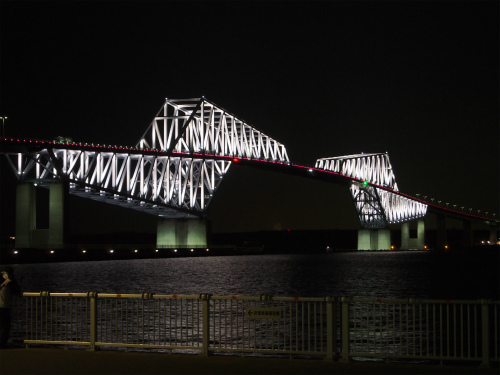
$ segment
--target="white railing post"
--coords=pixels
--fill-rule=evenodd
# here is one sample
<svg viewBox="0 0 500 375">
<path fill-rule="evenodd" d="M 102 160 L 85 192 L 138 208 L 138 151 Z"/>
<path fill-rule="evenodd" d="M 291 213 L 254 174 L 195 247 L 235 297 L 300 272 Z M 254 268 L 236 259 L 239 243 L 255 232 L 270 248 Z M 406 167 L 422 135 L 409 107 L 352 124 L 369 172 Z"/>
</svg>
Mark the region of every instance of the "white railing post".
<svg viewBox="0 0 500 375">
<path fill-rule="evenodd" d="M 345 362 L 349 361 L 350 339 L 349 311 L 349 305 L 350 297 L 340 297 L 341 305 L 341 355 L 340 360 Z"/>
<path fill-rule="evenodd" d="M 485 299 L 480 299 L 481 307 L 481 327 L 482 349 L 482 360 L 481 367 L 489 367 L 489 356 L 490 352 L 489 347 L 489 301 Z"/>
<path fill-rule="evenodd" d="M 332 360 L 336 354 L 337 350 L 337 328 L 336 309 L 336 305 L 337 299 L 334 297 L 328 296 L 330 297 L 325 297 L 326 304 L 327 324 L 327 360 Z"/>
<path fill-rule="evenodd" d="M 94 351 L 96 350 L 96 346 L 95 344 L 97 340 L 97 297 L 98 293 L 96 292 L 88 292 L 88 297 L 90 300 L 90 345 L 89 350 Z"/>
<path fill-rule="evenodd" d="M 209 320 L 210 310 L 209 306 L 210 302 L 211 294 L 200 294 L 200 298 L 202 301 L 202 338 L 203 342 L 202 343 L 202 356 L 210 356 L 209 344 L 210 346 L 210 339 Z"/>
</svg>

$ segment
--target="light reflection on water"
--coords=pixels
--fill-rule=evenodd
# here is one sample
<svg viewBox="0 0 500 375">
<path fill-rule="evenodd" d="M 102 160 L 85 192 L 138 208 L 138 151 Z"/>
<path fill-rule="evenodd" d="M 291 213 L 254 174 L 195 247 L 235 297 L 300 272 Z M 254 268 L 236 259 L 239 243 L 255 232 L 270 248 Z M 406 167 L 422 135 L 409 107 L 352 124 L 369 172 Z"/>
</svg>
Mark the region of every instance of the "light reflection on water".
<svg viewBox="0 0 500 375">
<path fill-rule="evenodd" d="M 499 254 L 490 252 L 474 254 L 454 253 L 433 254 L 428 252 L 354 252 L 329 254 L 259 255 L 152 259 L 15 265 L 17 275 L 24 291 L 79 292 L 96 291 L 106 293 L 126 293 L 191 294 L 210 293 L 214 295 L 242 295 L 253 296 L 263 294 L 278 296 L 302 296 L 319 297 L 331 295 L 343 295 L 363 297 L 402 298 L 412 297 L 458 299 L 499 298 Z"/>
</svg>

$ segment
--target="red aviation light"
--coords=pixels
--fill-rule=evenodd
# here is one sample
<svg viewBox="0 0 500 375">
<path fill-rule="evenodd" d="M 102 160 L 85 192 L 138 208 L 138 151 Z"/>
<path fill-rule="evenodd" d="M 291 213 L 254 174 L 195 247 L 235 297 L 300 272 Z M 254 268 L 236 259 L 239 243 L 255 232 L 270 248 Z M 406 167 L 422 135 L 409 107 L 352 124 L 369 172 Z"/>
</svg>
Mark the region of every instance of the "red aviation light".
<svg viewBox="0 0 500 375">
<path fill-rule="evenodd" d="M 239 159 L 237 158 L 233 158 L 232 161 L 235 162 L 239 162 Z"/>
</svg>

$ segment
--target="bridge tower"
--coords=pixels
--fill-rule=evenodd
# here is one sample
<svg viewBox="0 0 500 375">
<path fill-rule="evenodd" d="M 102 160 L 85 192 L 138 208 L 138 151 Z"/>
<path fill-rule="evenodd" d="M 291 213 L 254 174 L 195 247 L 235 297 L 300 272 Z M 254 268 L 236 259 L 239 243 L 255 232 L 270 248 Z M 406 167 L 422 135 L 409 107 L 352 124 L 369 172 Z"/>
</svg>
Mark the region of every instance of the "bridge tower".
<svg viewBox="0 0 500 375">
<path fill-rule="evenodd" d="M 407 249 L 414 244 L 410 242 L 408 221 L 423 218 L 427 210 L 427 205 L 408 198 L 399 193 L 392 167 L 387 153 L 373 153 L 369 154 L 360 154 L 318 159 L 316 163 L 316 168 L 327 170 L 353 178 L 349 188 L 361 223 L 361 228 L 358 232 L 358 250 L 391 250 L 391 240 L 388 225 L 404 223 L 402 227 L 402 247 Z M 416 246 L 423 249 L 424 235 L 424 221 L 419 219 L 418 228 L 418 237 Z"/>
<path fill-rule="evenodd" d="M 206 223 L 203 215 L 222 179 L 234 159 L 242 158 L 283 163 L 289 163 L 285 147 L 273 139 L 247 124 L 230 113 L 202 97 L 194 99 L 167 99 L 137 144 L 138 149 L 155 150 L 169 154 L 175 153 L 180 156 L 178 162 L 170 163 L 168 167 L 153 166 L 153 179 L 164 183 L 155 184 L 156 190 L 167 190 L 160 193 L 156 202 L 164 196 L 163 200 L 173 209 L 172 213 L 159 215 L 157 230 L 157 247 L 207 247 Z M 217 157 L 230 157 L 231 161 L 223 160 L 213 160 Z"/>
<path fill-rule="evenodd" d="M 191 99 L 167 99 L 134 147 L 120 147 L 108 145 L 77 143 L 67 139 L 59 139 L 55 141 L 29 141 L 6 151 L 7 158 L 21 183 L 50 183 L 50 228 L 46 230 L 36 229 L 36 197 L 32 185 L 23 185 L 18 189 L 17 228 L 19 247 L 50 246 L 55 248 L 64 246 L 65 220 L 65 206 L 64 197 L 67 191 L 71 194 L 136 210 L 157 216 L 157 247 L 207 247 L 206 211 L 222 180 L 232 163 L 240 159 L 290 165 L 285 146 L 226 111 L 202 97 Z"/>
</svg>

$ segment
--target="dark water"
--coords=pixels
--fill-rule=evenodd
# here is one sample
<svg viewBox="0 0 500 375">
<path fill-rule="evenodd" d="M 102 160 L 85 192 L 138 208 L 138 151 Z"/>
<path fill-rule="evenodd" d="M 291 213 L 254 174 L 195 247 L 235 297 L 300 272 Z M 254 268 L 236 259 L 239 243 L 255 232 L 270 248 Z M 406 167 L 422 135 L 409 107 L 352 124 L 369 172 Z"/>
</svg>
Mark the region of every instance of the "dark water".
<svg viewBox="0 0 500 375">
<path fill-rule="evenodd" d="M 27 264 L 15 266 L 16 273 L 24 291 L 79 292 L 94 291 L 112 293 L 201 294 L 253 296 L 263 294 L 278 296 L 299 296 L 320 297 L 328 295 L 391 298 L 404 298 L 475 299 L 482 298 L 499 299 L 500 289 L 499 268 L 500 258 L 498 252 L 461 253 L 399 252 L 353 252 L 329 254 L 260 255 L 130 260 L 41 264 Z"/>
</svg>

